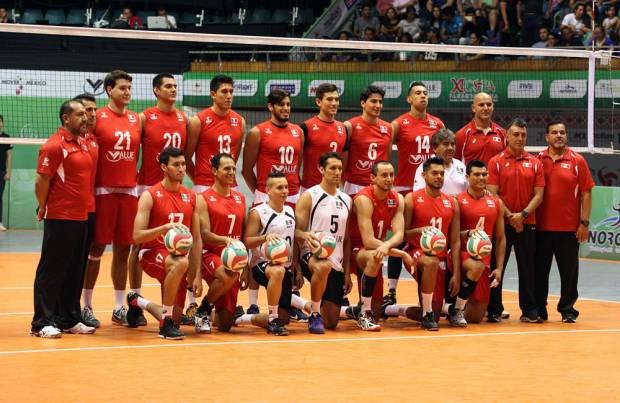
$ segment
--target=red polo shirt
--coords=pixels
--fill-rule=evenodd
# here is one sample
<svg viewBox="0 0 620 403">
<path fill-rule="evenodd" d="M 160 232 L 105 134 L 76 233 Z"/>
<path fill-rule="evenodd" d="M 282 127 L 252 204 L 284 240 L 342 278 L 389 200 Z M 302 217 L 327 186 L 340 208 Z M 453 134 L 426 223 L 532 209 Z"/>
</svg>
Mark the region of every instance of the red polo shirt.
<svg viewBox="0 0 620 403">
<path fill-rule="evenodd" d="M 466 166 L 469 161 L 476 159 L 482 160 L 487 165 L 492 157 L 498 154 L 506 148 L 506 131 L 500 126 L 494 122 L 491 122 L 490 129 L 486 134 L 476 126 L 474 119 L 469 123 L 456 132 L 455 158 L 461 160 Z"/>
<path fill-rule="evenodd" d="M 74 138 L 65 128 L 60 128 L 56 133 L 52 135 L 42 147 L 39 153 L 37 173 L 51 177 L 49 192 L 47 197 L 45 219 L 52 219 L 85 221 L 87 218 L 89 199 L 91 195 L 90 189 L 92 178 L 93 162 L 88 148 L 81 138 Z"/>
<path fill-rule="evenodd" d="M 545 179 L 541 162 L 536 158 L 525 151 L 518 157 L 513 156 L 507 148 L 499 154 L 491 158 L 488 165 L 489 174 L 488 181 L 489 185 L 499 186 L 498 194 L 511 212 L 516 213 L 520 212 L 527 206 L 534 195 L 534 187 L 545 187 Z M 530 211 L 530 215 L 524 222 L 524 224 L 536 224 L 536 215 Z"/>
<path fill-rule="evenodd" d="M 575 232 L 579 226 L 581 206 L 581 193 L 591 190 L 595 185 L 586 162 L 583 157 L 567 147 L 563 155 L 554 161 L 549 154 L 548 149 L 539 153 L 537 157 L 542 162 L 546 185 L 543 201 L 536 211 L 537 219 L 537 229 L 545 231 L 558 231 Z"/>
</svg>

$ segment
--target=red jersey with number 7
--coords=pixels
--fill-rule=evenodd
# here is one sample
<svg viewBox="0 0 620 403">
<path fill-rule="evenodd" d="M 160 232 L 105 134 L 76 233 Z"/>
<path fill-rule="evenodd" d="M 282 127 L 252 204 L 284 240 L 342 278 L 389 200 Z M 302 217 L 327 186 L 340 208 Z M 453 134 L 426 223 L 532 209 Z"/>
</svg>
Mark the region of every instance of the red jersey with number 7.
<svg viewBox="0 0 620 403">
<path fill-rule="evenodd" d="M 432 226 L 438 229 L 449 239 L 449 228 L 455 213 L 453 198 L 441 192 L 438 197 L 432 197 L 426 193 L 426 188 L 411 193 L 413 204 L 413 217 L 410 229 L 429 226 Z M 415 249 L 420 249 L 420 235 L 417 235 L 412 238 L 407 240 Z"/>
<path fill-rule="evenodd" d="M 94 134 L 97 139 L 100 149 L 95 183 L 95 187 L 113 187 L 132 188 L 136 186 L 138 153 L 140 146 L 140 121 L 137 113 L 128 110 L 122 114 L 118 114 L 110 109 L 108 105 L 96 111 L 96 123 Z"/>
<path fill-rule="evenodd" d="M 205 201 L 208 209 L 210 226 L 210 231 L 217 235 L 224 236 L 240 240 L 242 236 L 246 205 L 244 194 L 231 189 L 229 196 L 223 196 L 218 193 L 211 187 L 201 194 Z M 203 248 L 219 256 L 225 246 L 221 245 L 212 245 L 205 242 Z"/>
<path fill-rule="evenodd" d="M 257 186 L 257 190 L 266 194 L 266 187 L 267 177 L 270 172 L 279 171 L 284 173 L 288 182 L 289 194 L 294 195 L 298 193 L 299 185 L 299 162 L 302 146 L 302 129 L 297 125 L 289 123 L 282 127 L 276 125 L 270 120 L 256 125 L 260 133 L 260 141 L 256 166 Z"/>
<path fill-rule="evenodd" d="M 142 130 L 142 162 L 140 170 L 138 174 L 138 184 L 143 185 L 152 186 L 163 179 L 163 172 L 160 167 L 159 160 L 159 154 L 164 148 L 173 147 L 183 150 L 185 149 L 187 134 L 187 120 L 185 115 L 182 111 L 175 110 L 171 112 L 163 112 L 156 107 L 152 107 L 143 111 L 145 118 Z"/>
<path fill-rule="evenodd" d="M 394 190 L 390 190 L 387 194 L 386 198 L 382 200 L 378 199 L 374 192 L 372 185 L 364 188 L 357 193 L 353 200 L 363 196 L 369 199 L 373 206 L 373 210 L 371 220 L 373 228 L 373 232 L 376 239 L 383 241 L 386 236 L 387 231 L 391 230 L 392 221 L 398 209 L 399 203 L 399 194 Z M 351 222 L 350 226 L 351 232 L 351 242 L 354 247 L 363 247 L 363 243 L 356 213 L 351 216 Z"/>
<path fill-rule="evenodd" d="M 392 138 L 392 129 L 391 124 L 379 118 L 377 124 L 367 124 L 361 115 L 348 120 L 351 125 L 352 130 L 350 135 L 348 161 L 345 173 L 345 180 L 351 183 L 362 186 L 368 186 L 371 181 L 370 174 L 375 161 L 387 159 L 388 153 Z"/>
</svg>

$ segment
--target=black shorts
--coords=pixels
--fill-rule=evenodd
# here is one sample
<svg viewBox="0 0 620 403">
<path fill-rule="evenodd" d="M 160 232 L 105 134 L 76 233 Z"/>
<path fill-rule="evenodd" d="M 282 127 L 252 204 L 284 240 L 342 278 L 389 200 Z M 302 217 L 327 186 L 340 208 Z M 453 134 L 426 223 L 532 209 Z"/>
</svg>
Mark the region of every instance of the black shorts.
<svg viewBox="0 0 620 403">
<path fill-rule="evenodd" d="M 326 287 L 322 297 L 322 301 L 329 301 L 339 306 L 342 306 L 344 295 L 344 273 L 337 271 L 332 268 L 328 276 Z M 300 264 L 303 276 L 309 281 L 311 282 L 312 274 L 309 268 L 309 260 L 313 253 L 308 252 L 300 258 Z"/>
<path fill-rule="evenodd" d="M 291 306 L 292 286 L 292 272 L 287 269 L 283 278 L 282 283 L 282 289 L 281 294 L 278 305 L 280 309 L 281 308 L 288 310 Z M 265 271 L 269 263 L 265 261 L 259 263 L 252 268 L 252 275 L 254 280 L 260 285 L 266 288 L 268 283 L 268 280 L 266 276 Z"/>
<path fill-rule="evenodd" d="M 302 274 L 306 280 L 311 281 L 312 275 L 312 273 L 309 268 L 309 260 L 312 255 L 311 251 L 307 253 L 300 257 L 300 265 L 302 272 Z"/>
</svg>

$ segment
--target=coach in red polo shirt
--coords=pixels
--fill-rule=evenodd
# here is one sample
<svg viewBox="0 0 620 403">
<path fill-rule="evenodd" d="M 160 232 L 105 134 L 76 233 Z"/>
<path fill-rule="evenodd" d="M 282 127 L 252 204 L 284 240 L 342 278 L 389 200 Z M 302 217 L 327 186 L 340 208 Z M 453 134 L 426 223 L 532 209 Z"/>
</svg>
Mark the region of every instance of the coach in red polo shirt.
<svg viewBox="0 0 620 403">
<path fill-rule="evenodd" d="M 595 185 L 585 159 L 567 146 L 567 130 L 564 122 L 555 120 L 547 125 L 546 139 L 549 147 L 538 155 L 538 159 L 542 162 L 546 184 L 543 201 L 537 210 L 536 287 L 536 298 L 539 314 L 543 319 L 547 319 L 547 301 L 551 263 L 554 255 L 559 270 L 561 283 L 561 296 L 556 309 L 561 313 L 563 323 L 574 323 L 580 313 L 573 307 L 578 297 L 577 285 L 579 268 L 578 260 L 579 242 L 587 241 L 589 221 L 592 204 L 591 190 Z"/>
<path fill-rule="evenodd" d="M 492 157 L 498 154 L 506 148 L 506 131 L 499 125 L 491 120 L 494 109 L 494 104 L 491 95 L 480 91 L 473 99 L 471 110 L 474 114 L 472 121 L 456 132 L 456 143 L 455 158 L 461 160 L 466 166 L 470 160 L 476 159 L 481 160 L 487 165 Z"/>
<path fill-rule="evenodd" d="M 542 319 L 538 316 L 535 294 L 536 209 L 543 199 L 543 192 L 545 183 L 542 165 L 538 159 L 528 153 L 524 149 L 527 137 L 527 124 L 522 118 L 515 118 L 508 127 L 507 136 L 508 147 L 489 161 L 489 170 L 488 189 L 501 198 L 504 203 L 504 215 L 509 225 L 505 225 L 506 245 L 506 251 L 504 265 L 504 271 L 513 246 L 516 256 L 519 280 L 519 304 L 522 312 L 521 321 L 532 323 L 541 323 Z M 503 307 L 501 300 L 502 283 L 492 289 L 488 310 L 488 319 L 492 322 L 499 322 Z"/>
<path fill-rule="evenodd" d="M 34 315 L 31 326 L 31 335 L 46 338 L 59 338 L 62 332 L 71 333 L 93 333 L 95 328 L 86 326 L 81 322 L 79 304 L 83 267 L 83 258 L 86 246 L 87 224 L 91 179 L 93 164 L 88 148 L 80 135 L 87 132 L 87 117 L 85 107 L 78 101 L 67 101 L 61 105 L 60 116 L 62 127 L 50 137 L 40 150 L 35 183 L 35 192 L 39 205 L 37 219 L 45 221 L 41 254 L 34 283 Z"/>
</svg>

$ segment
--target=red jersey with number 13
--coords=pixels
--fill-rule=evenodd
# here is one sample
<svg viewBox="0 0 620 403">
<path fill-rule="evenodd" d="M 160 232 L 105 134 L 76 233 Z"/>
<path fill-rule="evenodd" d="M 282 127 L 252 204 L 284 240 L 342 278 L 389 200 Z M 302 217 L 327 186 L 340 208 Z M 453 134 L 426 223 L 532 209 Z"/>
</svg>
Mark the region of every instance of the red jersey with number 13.
<svg viewBox="0 0 620 403">
<path fill-rule="evenodd" d="M 449 228 L 455 213 L 452 197 L 448 196 L 441 192 L 438 197 L 432 197 L 426 193 L 426 189 L 424 188 L 411 193 L 413 202 L 413 217 L 410 229 L 429 226 L 432 226 L 438 229 L 449 239 Z M 420 234 L 406 241 L 416 249 L 420 249 Z"/>
<path fill-rule="evenodd" d="M 267 177 L 270 172 L 277 171 L 284 173 L 288 182 L 289 194 L 293 195 L 297 194 L 299 186 L 299 161 L 302 145 L 302 129 L 297 125 L 290 123 L 283 127 L 277 126 L 270 120 L 256 125 L 260 132 L 260 142 L 258 156 L 256 165 L 257 189 L 261 192 L 266 193 L 266 187 Z"/>
<path fill-rule="evenodd" d="M 349 120 L 352 129 L 350 137 L 349 147 L 348 162 L 345 173 L 345 180 L 356 185 L 367 186 L 371 183 L 370 173 L 375 161 L 387 159 L 388 153 L 392 138 L 392 129 L 391 124 L 379 118 L 377 124 L 369 124 L 365 122 L 362 116 L 358 116 Z"/>
<path fill-rule="evenodd" d="M 372 185 L 362 189 L 355 195 L 354 200 L 361 196 L 367 197 L 371 202 L 373 206 L 373 211 L 371 219 L 373 227 L 373 231 L 375 238 L 381 241 L 386 237 L 387 231 L 392 229 L 391 226 L 392 221 L 398 209 L 399 203 L 399 194 L 394 190 L 390 190 L 387 194 L 386 198 L 382 200 L 378 199 L 374 192 Z M 363 243 L 359 227 L 356 213 L 351 216 L 351 242 L 354 247 L 363 247 Z"/>
<path fill-rule="evenodd" d="M 240 240 L 242 236 L 244 220 L 246 208 L 245 198 L 242 193 L 236 191 L 231 189 L 229 196 L 223 196 L 218 193 L 212 187 L 201 193 L 205 201 L 208 209 L 210 224 L 210 231 L 218 235 L 229 237 Z M 203 248 L 214 254 L 220 255 L 225 246 L 221 245 L 212 245 L 205 242 Z"/>
</svg>

